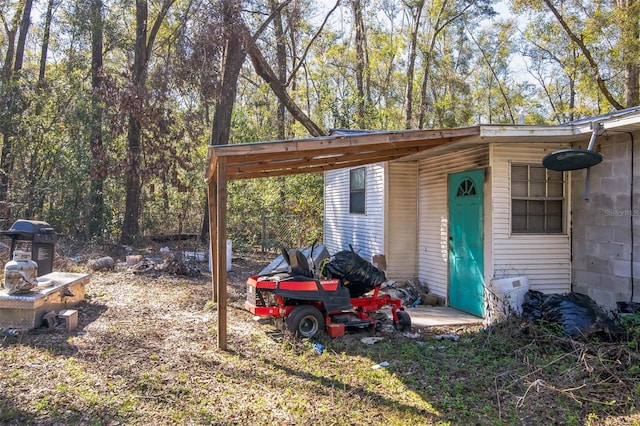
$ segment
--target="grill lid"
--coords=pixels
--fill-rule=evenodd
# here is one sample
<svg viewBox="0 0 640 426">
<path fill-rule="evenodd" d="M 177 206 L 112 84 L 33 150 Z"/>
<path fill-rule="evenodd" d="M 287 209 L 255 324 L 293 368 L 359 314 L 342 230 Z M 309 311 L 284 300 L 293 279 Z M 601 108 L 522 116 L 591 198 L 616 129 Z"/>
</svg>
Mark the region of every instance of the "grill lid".
<svg viewBox="0 0 640 426">
<path fill-rule="evenodd" d="M 42 221 L 28 220 L 21 219 L 14 222 L 10 229 L 2 231 L 0 231 L 0 235 L 6 235 L 15 238 L 20 238 L 30 240 L 39 235 L 46 235 L 48 239 L 55 238 L 56 235 L 54 229 L 47 223 Z"/>
<path fill-rule="evenodd" d="M 36 234 L 37 233 L 53 233 L 54 229 L 47 223 L 42 221 L 26 220 L 16 220 L 12 226 L 8 231 L 16 232 Z"/>
</svg>

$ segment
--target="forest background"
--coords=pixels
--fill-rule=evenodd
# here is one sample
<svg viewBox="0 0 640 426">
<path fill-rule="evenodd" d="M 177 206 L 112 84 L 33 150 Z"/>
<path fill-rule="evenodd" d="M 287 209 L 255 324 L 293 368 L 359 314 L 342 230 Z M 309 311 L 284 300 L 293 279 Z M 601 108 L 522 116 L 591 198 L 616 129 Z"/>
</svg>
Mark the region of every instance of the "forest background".
<svg viewBox="0 0 640 426">
<path fill-rule="evenodd" d="M 206 185 L 203 178 L 208 144 L 244 143 L 325 135 L 338 128 L 384 130 L 457 127 L 482 123 L 560 123 L 638 105 L 638 84 L 640 4 L 635 0 L 516 0 L 499 3 L 489 0 L 341 0 L 330 4 L 304 0 L 1 0 L 0 13 L 4 30 L 0 35 L 0 226 L 5 229 L 18 218 L 48 221 L 57 231 L 79 239 L 135 244 L 157 234 L 193 234 L 206 238 Z M 322 235 L 323 176 L 310 174 L 229 182 L 228 192 L 228 233 L 236 248 L 263 246 L 291 237 L 269 231 L 271 225 L 293 224 L 297 240 L 307 242 Z"/>
</svg>

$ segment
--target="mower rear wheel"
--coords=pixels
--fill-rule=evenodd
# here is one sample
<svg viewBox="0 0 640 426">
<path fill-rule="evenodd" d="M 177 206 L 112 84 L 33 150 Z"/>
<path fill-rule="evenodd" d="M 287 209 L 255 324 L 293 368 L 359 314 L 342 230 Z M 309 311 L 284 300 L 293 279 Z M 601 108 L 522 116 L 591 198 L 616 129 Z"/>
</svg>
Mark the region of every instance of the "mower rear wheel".
<svg viewBox="0 0 640 426">
<path fill-rule="evenodd" d="M 407 312 L 398 310 L 396 313 L 398 318 L 398 321 L 394 323 L 396 330 L 401 331 L 405 331 L 410 329 L 411 327 L 411 319 L 408 313 Z"/>
<path fill-rule="evenodd" d="M 293 310 L 286 320 L 287 329 L 296 337 L 301 338 L 309 338 L 313 337 L 325 329 L 325 320 L 324 316 L 316 307 L 309 305 L 300 305 Z"/>
</svg>

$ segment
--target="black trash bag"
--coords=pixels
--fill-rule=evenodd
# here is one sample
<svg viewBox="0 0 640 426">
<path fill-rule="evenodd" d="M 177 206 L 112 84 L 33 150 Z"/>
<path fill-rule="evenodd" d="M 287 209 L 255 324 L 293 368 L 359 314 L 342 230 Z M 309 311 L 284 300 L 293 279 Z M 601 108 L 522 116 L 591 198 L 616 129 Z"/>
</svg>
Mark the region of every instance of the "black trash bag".
<svg viewBox="0 0 640 426">
<path fill-rule="evenodd" d="M 565 333 L 569 336 L 575 338 L 583 336 L 588 337 L 596 335 L 602 335 L 611 336 L 617 334 L 618 328 L 611 318 L 589 296 L 579 293 L 572 292 L 565 295 L 552 295 L 547 298 L 543 304 L 542 313 L 544 319 L 561 324 Z"/>
<path fill-rule="evenodd" d="M 534 322 L 542 319 L 552 323 L 560 324 L 565 334 L 573 338 L 588 337 L 599 335 L 607 337 L 614 337 L 619 331 L 618 326 L 594 300 L 584 294 L 572 292 L 565 295 L 545 295 L 540 292 L 530 290 L 525 296 L 523 304 L 523 317 L 529 321 Z"/>
<path fill-rule="evenodd" d="M 542 307 L 545 300 L 547 296 L 541 292 L 533 290 L 529 290 L 525 295 L 523 300 L 522 309 L 522 315 L 527 321 L 532 322 L 536 322 L 542 318 Z"/>
<path fill-rule="evenodd" d="M 323 275 L 329 278 L 337 278 L 342 280 L 349 291 L 351 298 L 360 297 L 386 281 L 385 273 L 378 269 L 369 262 L 361 257 L 352 249 L 336 253 L 330 261 L 324 266 Z"/>
</svg>

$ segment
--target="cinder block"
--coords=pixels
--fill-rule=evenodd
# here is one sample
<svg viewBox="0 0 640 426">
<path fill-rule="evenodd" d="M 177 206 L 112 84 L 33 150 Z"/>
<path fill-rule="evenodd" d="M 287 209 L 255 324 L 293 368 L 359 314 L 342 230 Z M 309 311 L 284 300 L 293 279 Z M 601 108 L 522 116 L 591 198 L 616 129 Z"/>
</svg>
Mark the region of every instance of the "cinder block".
<svg viewBox="0 0 640 426">
<path fill-rule="evenodd" d="M 63 310 L 59 312 L 58 317 L 65 323 L 67 331 L 71 331 L 76 329 L 78 325 L 78 311 L 69 309 L 67 310 Z"/>
</svg>

